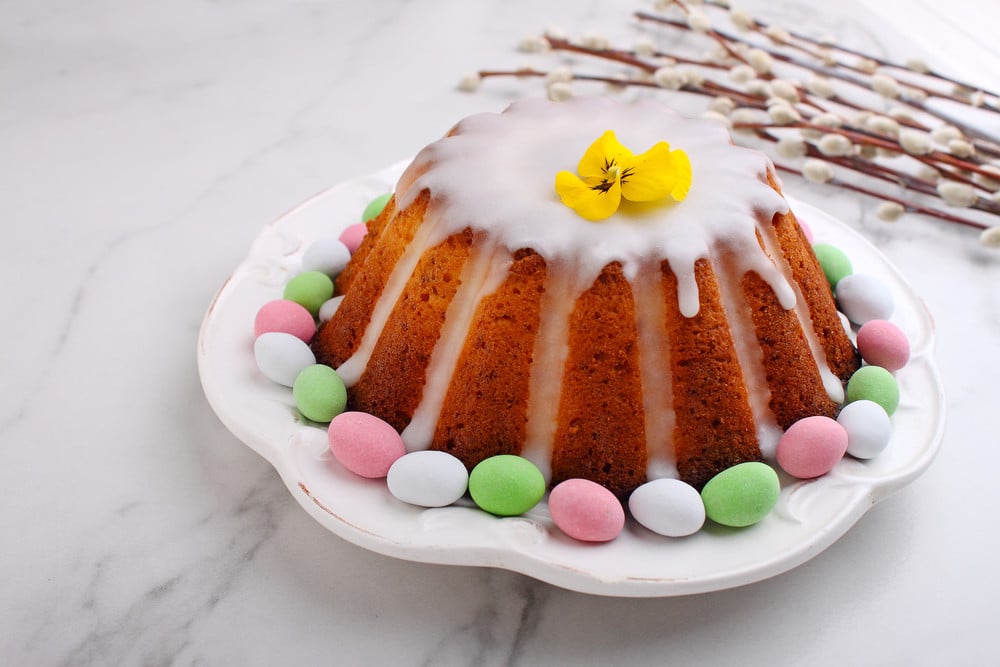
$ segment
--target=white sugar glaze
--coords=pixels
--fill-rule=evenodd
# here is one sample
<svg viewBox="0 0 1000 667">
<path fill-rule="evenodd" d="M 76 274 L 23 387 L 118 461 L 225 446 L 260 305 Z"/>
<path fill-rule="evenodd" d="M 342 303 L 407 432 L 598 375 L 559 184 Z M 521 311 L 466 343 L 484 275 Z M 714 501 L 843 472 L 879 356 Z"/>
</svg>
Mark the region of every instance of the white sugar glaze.
<svg viewBox="0 0 1000 667">
<path fill-rule="evenodd" d="M 663 105 L 651 101 L 623 104 L 604 97 L 581 97 L 558 103 L 534 98 L 514 103 L 503 114 L 484 113 L 462 120 L 451 134 L 422 150 L 400 179 L 396 189 L 398 209 L 405 209 L 426 188 L 431 194 L 428 218 L 437 220 L 435 237 L 441 239 L 467 228 L 488 230 L 490 237 L 511 251 L 530 247 L 551 261 L 570 260 L 575 266 L 577 294 L 590 286 L 607 263 L 620 261 L 626 277 L 633 283 L 643 263 L 667 260 L 678 279 L 680 311 L 689 318 L 698 312 L 698 298 L 693 266 L 698 259 L 709 257 L 711 248 L 726 246 L 741 263 L 739 274 L 754 270 L 771 286 L 785 309 L 795 306 L 795 295 L 788 282 L 759 247 L 756 233 L 758 221 L 770 221 L 774 214 L 788 212 L 786 201 L 766 181 L 773 168 L 764 154 L 733 145 L 726 130 L 716 122 L 681 117 Z M 554 187 L 555 175 L 562 170 L 574 171 L 589 145 L 611 128 L 621 143 L 638 155 L 661 140 L 688 153 L 694 179 L 686 199 L 641 205 L 625 202 L 616 214 L 604 221 L 589 222 L 561 203 Z"/>
</svg>

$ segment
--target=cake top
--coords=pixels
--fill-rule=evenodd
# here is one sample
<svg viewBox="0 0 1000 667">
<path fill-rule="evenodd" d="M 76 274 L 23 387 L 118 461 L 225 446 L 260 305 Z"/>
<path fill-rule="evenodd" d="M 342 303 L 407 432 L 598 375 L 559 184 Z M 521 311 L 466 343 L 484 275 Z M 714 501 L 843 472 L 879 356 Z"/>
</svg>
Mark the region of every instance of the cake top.
<svg viewBox="0 0 1000 667">
<path fill-rule="evenodd" d="M 465 118 L 445 137 L 423 149 L 402 176 L 396 188 L 399 209 L 405 208 L 426 188 L 431 192 L 429 216 L 437 221 L 436 235 L 442 238 L 467 228 L 489 231 L 489 237 L 512 252 L 531 247 L 552 263 L 566 262 L 576 266 L 577 286 L 581 291 L 591 285 L 605 265 L 618 260 L 627 278 L 633 281 L 643 268 L 656 268 L 665 259 L 678 278 L 680 312 L 689 317 L 698 312 L 698 296 L 693 267 L 699 258 L 711 258 L 723 250 L 738 262 L 739 276 L 752 269 L 771 285 L 783 306 L 790 309 L 796 301 L 791 287 L 758 244 L 757 226 L 788 210 L 787 202 L 767 183 L 772 164 L 762 153 L 733 145 L 726 129 L 714 121 L 685 118 L 653 100 L 624 104 L 604 97 L 580 97 L 559 103 L 535 98 L 516 102 L 501 113 L 484 113 Z M 692 182 L 684 201 L 624 202 L 613 215 L 601 221 L 588 221 L 562 202 L 554 186 L 557 172 L 574 171 L 590 145 L 610 129 L 627 148 L 638 154 L 663 141 L 684 152 L 691 162 Z"/>
</svg>

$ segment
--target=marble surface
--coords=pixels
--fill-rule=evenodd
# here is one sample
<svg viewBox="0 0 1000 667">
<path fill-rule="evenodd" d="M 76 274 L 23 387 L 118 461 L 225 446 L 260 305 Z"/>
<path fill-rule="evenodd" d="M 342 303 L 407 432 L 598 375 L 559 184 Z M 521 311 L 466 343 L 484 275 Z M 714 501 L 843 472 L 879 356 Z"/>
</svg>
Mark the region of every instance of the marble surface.
<svg viewBox="0 0 1000 667">
<path fill-rule="evenodd" d="M 470 112 L 499 109 L 516 96 L 540 92 L 526 81 L 497 81 L 470 95 L 454 85 L 466 71 L 531 62 L 514 48 L 521 37 L 555 24 L 572 33 L 630 34 L 629 3 L 426 0 L 371 2 L 70 2 L 53 0 L 0 6 L 0 213 L 5 237 L 0 250 L 6 309 L 0 382 L 0 533 L 5 536 L 0 555 L 0 663 L 14 665 L 529 664 L 978 664 L 995 653 L 991 633 L 1000 605 L 995 563 L 1000 537 L 991 520 L 1000 507 L 995 378 L 1000 374 L 1000 253 L 979 247 L 975 234 L 912 215 L 890 226 L 876 219 L 870 201 L 786 177 L 786 190 L 831 212 L 873 240 L 921 292 L 937 323 L 939 359 L 950 411 L 941 455 L 924 476 L 875 507 L 836 544 L 796 570 L 758 584 L 694 597 L 636 600 L 574 594 L 506 571 L 416 564 L 371 554 L 328 533 L 299 508 L 269 465 L 224 429 L 202 396 L 195 360 L 195 340 L 213 295 L 266 223 L 326 186 L 406 158 Z M 740 2 L 763 18 L 816 35 L 825 34 L 898 59 L 917 54 L 962 77 L 997 89 L 998 58 L 988 28 L 1000 20 L 995 2 L 954 0 L 945 11 L 929 1 L 841 2 L 819 11 L 810 1 Z"/>
</svg>

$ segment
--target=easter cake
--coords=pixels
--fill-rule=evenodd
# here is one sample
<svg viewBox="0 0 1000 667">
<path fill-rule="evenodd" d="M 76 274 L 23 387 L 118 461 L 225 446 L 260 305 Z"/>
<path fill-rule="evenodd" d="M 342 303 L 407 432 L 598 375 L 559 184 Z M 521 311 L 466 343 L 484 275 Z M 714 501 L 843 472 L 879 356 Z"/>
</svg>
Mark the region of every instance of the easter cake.
<svg viewBox="0 0 1000 667">
<path fill-rule="evenodd" d="M 375 417 L 401 435 L 399 450 L 447 452 L 470 469 L 499 455 L 527 459 L 540 471 L 543 491 L 567 480 L 587 480 L 622 498 L 648 481 L 674 477 L 699 490 L 720 473 L 736 466 L 774 460 L 782 433 L 807 417 L 835 418 L 845 400 L 844 385 L 862 363 L 840 319 L 829 281 L 780 190 L 773 167 L 763 154 L 734 145 L 724 128 L 715 122 L 680 117 L 654 101 L 625 104 L 605 98 L 577 98 L 564 102 L 522 100 L 505 111 L 468 117 L 417 155 L 336 280 L 337 309 L 311 339 L 311 351 L 343 381 L 346 410 Z"/>
</svg>

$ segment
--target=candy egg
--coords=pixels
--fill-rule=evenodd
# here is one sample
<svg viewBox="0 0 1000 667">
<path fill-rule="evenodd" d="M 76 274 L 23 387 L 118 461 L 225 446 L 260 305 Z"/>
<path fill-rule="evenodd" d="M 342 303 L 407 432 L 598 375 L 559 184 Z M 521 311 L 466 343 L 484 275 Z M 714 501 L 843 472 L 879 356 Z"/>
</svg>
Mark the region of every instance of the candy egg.
<svg viewBox="0 0 1000 667">
<path fill-rule="evenodd" d="M 384 193 L 374 199 L 367 205 L 362 214 L 362 222 L 366 222 L 378 216 L 385 207 L 392 195 L 392 193 Z"/>
<path fill-rule="evenodd" d="M 286 283 L 283 298 L 298 303 L 307 309 L 311 314 L 316 315 L 322 304 L 334 295 L 334 286 L 332 280 L 324 273 L 317 271 L 306 271 L 295 276 Z"/>
<path fill-rule="evenodd" d="M 869 400 L 859 400 L 845 405 L 836 419 L 845 430 L 848 436 L 847 453 L 856 458 L 863 459 L 873 458 L 882 452 L 888 445 L 891 435 L 891 423 L 889 417 L 881 406 Z"/>
<path fill-rule="evenodd" d="M 352 255 L 355 253 L 360 246 L 362 241 L 367 233 L 367 227 L 365 223 L 357 223 L 347 227 L 337 239 L 344 244 Z"/>
<path fill-rule="evenodd" d="M 368 478 L 385 478 L 392 464 L 406 453 L 402 439 L 393 427 L 384 421 L 370 414 L 359 412 L 343 412 L 332 419 L 328 428 L 328 440 L 331 452 L 336 459 L 348 470 L 360 476 Z"/>
<path fill-rule="evenodd" d="M 719 524 L 734 527 L 744 527 L 759 522 L 770 512 L 777 503 L 780 493 L 780 483 L 777 473 L 768 465 L 758 462 L 746 462 L 726 469 L 716 475 L 706 484 L 701 493 L 707 517 Z"/>
<path fill-rule="evenodd" d="M 810 226 L 800 217 L 795 217 L 808 243 L 812 244 L 814 241 L 814 235 Z"/>
<path fill-rule="evenodd" d="M 833 288 L 845 277 L 852 274 L 853 270 L 852 264 L 846 254 L 839 249 L 829 244 L 820 243 L 813 245 L 813 250 L 828 281 Z"/>
<path fill-rule="evenodd" d="M 837 311 L 837 314 L 846 335 L 850 338 L 854 336 L 853 326 L 850 320 L 843 312 Z"/>
<path fill-rule="evenodd" d="M 891 372 L 899 370 L 905 366 L 909 359 L 910 353 L 909 341 L 906 336 L 900 329 L 890 322 L 876 319 L 866 322 L 859 330 L 857 336 L 857 347 L 864 360 L 872 365 L 882 367 Z"/>
<path fill-rule="evenodd" d="M 403 502 L 424 507 L 442 507 L 452 504 L 464 495 L 468 485 L 469 475 L 463 462 L 445 451 L 424 450 L 406 454 L 395 461 L 388 471 L 387 480 L 388 489 L 392 495 Z"/>
<path fill-rule="evenodd" d="M 329 321 L 337 311 L 344 298 L 343 294 L 324 301 L 318 312 L 318 319 L 322 322 Z"/>
<path fill-rule="evenodd" d="M 522 514 L 536 505 L 544 495 L 546 484 L 543 476 L 536 466 L 526 459 L 513 455 L 499 455 L 485 459 L 475 466 L 470 474 L 469 491 L 474 502 L 485 511 L 501 516 L 513 516 Z"/>
<path fill-rule="evenodd" d="M 845 429 L 835 420 L 825 416 L 812 416 L 795 421 L 782 435 L 777 444 L 776 459 L 781 468 L 794 477 L 806 479 L 822 476 L 831 470 L 842 458 L 848 447 L 848 435 Z"/>
<path fill-rule="evenodd" d="M 680 537 L 690 535 L 699 531 L 704 523 L 706 517 L 704 504 L 700 495 L 694 487 L 678 479 L 660 478 L 648 482 L 635 489 L 629 498 L 629 510 L 637 522 L 655 533 L 670 537 Z"/>
<path fill-rule="evenodd" d="M 576 478 L 563 481 L 551 490 L 548 503 L 549 512 L 556 526 L 569 536 L 580 541 L 595 542 L 603 542 L 613 540 L 623 529 L 625 521 L 625 514 L 621 503 L 613 493 L 599 484 L 588 480 Z"/>
<path fill-rule="evenodd" d="M 312 351 L 304 341 L 292 334 L 281 332 L 268 332 L 258 336 L 254 343 L 254 354 L 257 365 L 262 374 L 272 381 L 285 386 L 292 387 L 298 374 L 305 368 L 316 363 L 315 357 Z"/>
<path fill-rule="evenodd" d="M 256 314 L 254 325 L 254 337 L 270 332 L 282 332 L 291 334 L 308 343 L 315 333 L 316 327 L 313 317 L 306 308 L 293 301 L 282 299 L 271 301 L 263 305 Z"/>
<path fill-rule="evenodd" d="M 338 239 L 321 239 L 314 242 L 306 249 L 302 259 L 302 272 L 317 271 L 330 276 L 335 276 L 341 273 L 350 259 L 351 253 L 347 246 Z"/>
<path fill-rule="evenodd" d="M 334 369 L 321 363 L 306 367 L 298 374 L 293 385 L 293 396 L 299 410 L 306 419 L 318 422 L 328 422 L 345 409 L 347 397 L 345 385 Z"/>
<path fill-rule="evenodd" d="M 856 371 L 848 381 L 846 392 L 848 401 L 869 400 L 879 404 L 890 417 L 898 406 L 900 395 L 898 384 L 890 372 L 883 368 L 876 366 L 864 366 Z"/>
<path fill-rule="evenodd" d="M 871 320 L 886 320 L 891 316 L 894 309 L 894 302 L 891 292 L 878 278 L 867 274 L 854 274 L 845 277 L 836 284 L 835 294 L 839 308 L 854 323 L 862 325 Z"/>
</svg>

